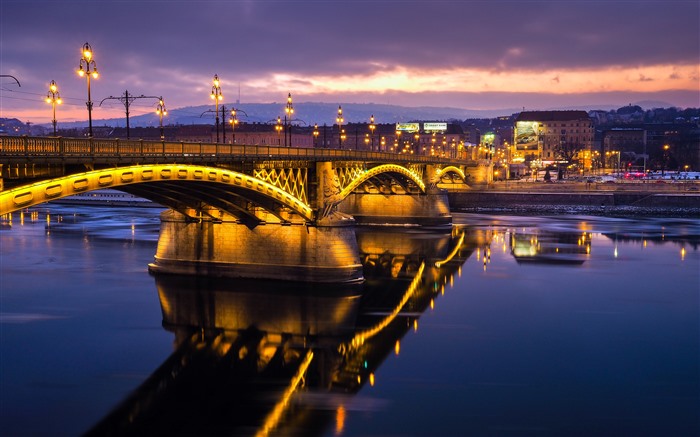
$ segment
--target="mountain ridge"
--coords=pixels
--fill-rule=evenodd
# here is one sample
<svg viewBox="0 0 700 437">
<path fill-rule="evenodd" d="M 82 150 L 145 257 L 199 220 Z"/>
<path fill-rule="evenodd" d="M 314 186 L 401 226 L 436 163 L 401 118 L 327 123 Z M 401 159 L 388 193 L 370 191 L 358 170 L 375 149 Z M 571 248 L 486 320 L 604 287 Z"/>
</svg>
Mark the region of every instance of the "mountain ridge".
<svg viewBox="0 0 700 437">
<path fill-rule="evenodd" d="M 463 121 L 467 119 L 494 118 L 513 115 L 524 110 L 599 110 L 608 111 L 618 109 L 620 105 L 575 105 L 557 108 L 507 108 L 492 110 L 467 109 L 451 107 L 422 106 L 414 107 L 387 104 L 369 103 L 346 103 L 300 102 L 294 104 L 294 115 L 291 121 L 295 124 L 306 125 L 330 125 L 337 124 L 336 119 L 338 111 L 338 106 L 342 107 L 344 123 L 369 122 L 370 116 L 374 116 L 375 124 L 420 121 Z M 271 103 L 223 103 L 219 105 L 220 122 L 227 122 L 231 117 L 230 110 L 236 108 L 239 121 L 251 123 L 275 123 L 278 117 L 284 118 L 284 110 L 286 102 L 273 102 Z M 165 125 L 215 124 L 214 105 L 187 106 L 169 110 L 163 121 Z M 130 116 L 128 124 L 132 127 L 159 126 L 159 116 L 155 113 Z M 125 127 L 126 117 L 93 120 L 93 126 Z M 629 104 L 648 108 L 673 107 L 663 102 L 646 101 Z M 62 128 L 77 128 L 87 126 L 87 121 L 61 122 Z M 225 108 L 225 121 L 221 116 L 221 109 Z"/>
</svg>

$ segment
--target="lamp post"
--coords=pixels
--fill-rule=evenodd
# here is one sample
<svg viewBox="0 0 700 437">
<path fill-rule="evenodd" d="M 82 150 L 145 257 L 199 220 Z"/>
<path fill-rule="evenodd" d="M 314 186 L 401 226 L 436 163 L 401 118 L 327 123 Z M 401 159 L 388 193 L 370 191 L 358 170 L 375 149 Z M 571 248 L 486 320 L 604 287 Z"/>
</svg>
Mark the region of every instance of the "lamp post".
<svg viewBox="0 0 700 437">
<path fill-rule="evenodd" d="M 369 126 L 371 143 L 371 150 L 374 151 L 374 132 L 376 128 L 375 121 L 373 114 L 370 117 L 370 122 Z"/>
<path fill-rule="evenodd" d="M 53 125 L 53 135 L 56 136 L 57 134 L 56 106 L 56 104 L 61 104 L 62 102 L 57 86 L 54 80 L 52 80 L 49 86 L 49 92 L 48 90 L 46 101 L 52 105 L 53 115 L 52 121 Z"/>
<path fill-rule="evenodd" d="M 663 146 L 663 159 L 662 176 L 664 176 L 668 166 L 669 158 L 669 153 L 670 145 L 666 144 L 664 145 Z"/>
<path fill-rule="evenodd" d="M 219 118 L 218 107 L 219 101 L 223 100 L 222 92 L 221 91 L 220 82 L 219 78 L 217 74 L 215 74 L 213 80 L 213 84 L 211 92 L 211 97 L 215 102 L 215 110 L 216 118 L 215 116 L 216 130 L 216 142 L 219 143 Z"/>
<path fill-rule="evenodd" d="M 285 117 L 284 121 L 285 133 L 285 147 L 291 147 L 292 140 L 291 125 L 292 124 L 288 124 L 288 120 L 290 123 L 294 112 L 294 109 L 292 104 L 292 100 L 291 93 L 288 94 L 287 102 L 285 108 Z M 289 135 L 289 143 L 287 143 L 287 131 Z"/>
<path fill-rule="evenodd" d="M 342 148 L 342 125 L 344 121 L 342 109 L 343 108 L 339 105 L 337 118 L 336 119 L 337 125 L 338 123 L 339 139 L 339 148 Z"/>
<path fill-rule="evenodd" d="M 279 137 L 283 129 L 282 121 L 280 117 L 278 116 L 277 120 L 277 124 L 275 126 L 275 130 L 277 131 L 278 137 L 278 146 L 280 145 L 280 141 Z"/>
<path fill-rule="evenodd" d="M 317 146 L 317 139 L 319 135 L 318 125 L 316 124 L 314 124 L 313 135 L 313 147 L 316 148 Z"/>
<path fill-rule="evenodd" d="M 163 116 L 167 114 L 167 111 L 165 107 L 164 102 L 162 97 L 160 97 L 156 109 L 156 113 L 157 113 L 159 117 L 160 133 L 161 141 L 164 141 L 164 133 L 163 120 Z"/>
<path fill-rule="evenodd" d="M 79 68 L 77 72 L 80 77 L 87 76 L 87 89 L 88 99 L 86 103 L 88 111 L 89 126 L 88 137 L 93 138 L 92 121 L 91 113 L 93 104 L 91 100 L 91 77 L 96 79 L 99 76 L 94 59 L 92 59 L 93 53 L 90 44 L 86 42 L 82 48 L 82 56 L 79 62 Z"/>
</svg>

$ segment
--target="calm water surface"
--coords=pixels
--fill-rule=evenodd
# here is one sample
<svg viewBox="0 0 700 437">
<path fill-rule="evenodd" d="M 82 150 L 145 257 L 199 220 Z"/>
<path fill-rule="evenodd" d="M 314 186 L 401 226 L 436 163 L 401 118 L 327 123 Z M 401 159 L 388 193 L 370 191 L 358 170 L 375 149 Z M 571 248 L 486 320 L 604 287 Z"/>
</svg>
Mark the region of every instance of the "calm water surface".
<svg viewBox="0 0 700 437">
<path fill-rule="evenodd" d="M 442 436 L 700 436 L 700 221 L 684 219 L 629 219 L 576 216 L 536 217 L 457 215 L 453 232 L 435 234 L 408 230 L 361 230 L 357 236 L 368 281 L 355 287 L 314 287 L 285 283 L 179 278 L 155 278 L 146 272 L 155 252 L 159 226 L 158 210 L 45 206 L 32 213 L 15 214 L 0 229 L 0 434 L 11 436 L 104 434 L 193 435 Z M 293 394 L 289 384 L 302 376 Z"/>
</svg>

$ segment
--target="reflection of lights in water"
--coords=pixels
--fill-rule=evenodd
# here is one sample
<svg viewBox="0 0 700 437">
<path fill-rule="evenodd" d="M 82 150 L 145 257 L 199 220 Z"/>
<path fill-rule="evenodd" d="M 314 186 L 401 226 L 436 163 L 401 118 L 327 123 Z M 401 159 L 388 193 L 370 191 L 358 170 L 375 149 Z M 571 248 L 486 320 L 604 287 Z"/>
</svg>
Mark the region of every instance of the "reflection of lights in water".
<svg viewBox="0 0 700 437">
<path fill-rule="evenodd" d="M 271 431 L 276 427 L 292 395 L 299 385 L 303 380 L 307 370 L 312 360 L 314 355 L 312 351 L 308 351 L 306 355 L 302 361 L 298 370 L 291 380 L 290 384 L 283 394 L 280 401 L 276 404 L 274 409 L 266 418 L 262 428 L 256 433 L 256 437 L 260 437 L 270 435 Z"/>
<path fill-rule="evenodd" d="M 615 245 L 614 250 L 614 257 L 617 258 L 618 256 L 618 249 L 617 245 Z"/>
<path fill-rule="evenodd" d="M 370 373 L 369 378 L 370 387 L 375 385 L 375 377 L 374 373 Z"/>
<path fill-rule="evenodd" d="M 683 261 L 685 259 L 686 251 L 685 247 L 682 247 L 680 252 L 681 256 L 681 260 Z"/>
<path fill-rule="evenodd" d="M 395 354 L 396 355 L 398 356 L 400 352 L 400 342 L 398 339 L 395 344 L 394 350 Z"/>
<path fill-rule="evenodd" d="M 646 248 L 647 246 L 647 240 L 645 240 L 647 239 L 643 240 L 643 248 Z"/>
<path fill-rule="evenodd" d="M 344 430 L 345 421 L 346 417 L 346 411 L 343 405 L 339 405 L 336 411 L 336 421 L 335 434 L 338 435 L 342 434 Z"/>
<path fill-rule="evenodd" d="M 418 321 L 419 320 L 415 319 L 413 324 L 414 332 L 417 332 L 418 328 Z"/>
</svg>

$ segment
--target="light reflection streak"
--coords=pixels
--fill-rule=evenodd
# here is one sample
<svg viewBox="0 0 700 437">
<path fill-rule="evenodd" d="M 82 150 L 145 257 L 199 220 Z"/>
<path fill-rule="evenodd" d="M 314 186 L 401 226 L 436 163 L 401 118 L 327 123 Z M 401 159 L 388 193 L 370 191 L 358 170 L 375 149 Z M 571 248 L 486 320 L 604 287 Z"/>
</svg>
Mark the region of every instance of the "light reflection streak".
<svg viewBox="0 0 700 437">
<path fill-rule="evenodd" d="M 425 262 L 422 262 L 413 280 L 399 303 L 390 314 L 379 323 L 372 328 L 359 332 L 354 336 L 350 343 L 351 348 L 356 348 L 362 345 L 368 339 L 374 336 L 392 322 L 418 288 L 421 283 L 423 273 L 425 266 Z M 417 323 L 415 326 L 417 329 Z"/>
<path fill-rule="evenodd" d="M 462 246 L 465 236 L 465 232 L 462 232 L 459 239 L 457 243 L 453 249 L 448 255 L 445 259 L 435 262 L 435 267 L 441 267 L 441 265 L 445 264 L 454 258 L 457 254 Z"/>
<path fill-rule="evenodd" d="M 343 433 L 345 424 L 346 414 L 346 410 L 343 405 L 339 405 L 336 411 L 336 422 L 335 435 L 340 435 Z"/>
<path fill-rule="evenodd" d="M 256 433 L 256 437 L 261 437 L 270 435 L 270 433 L 278 424 L 283 413 L 287 406 L 292 395 L 303 378 L 313 358 L 313 351 L 309 350 L 303 360 L 297 372 L 292 379 L 290 384 L 283 394 L 280 401 L 276 404 L 274 409 L 267 417 L 262 428 Z"/>
</svg>

